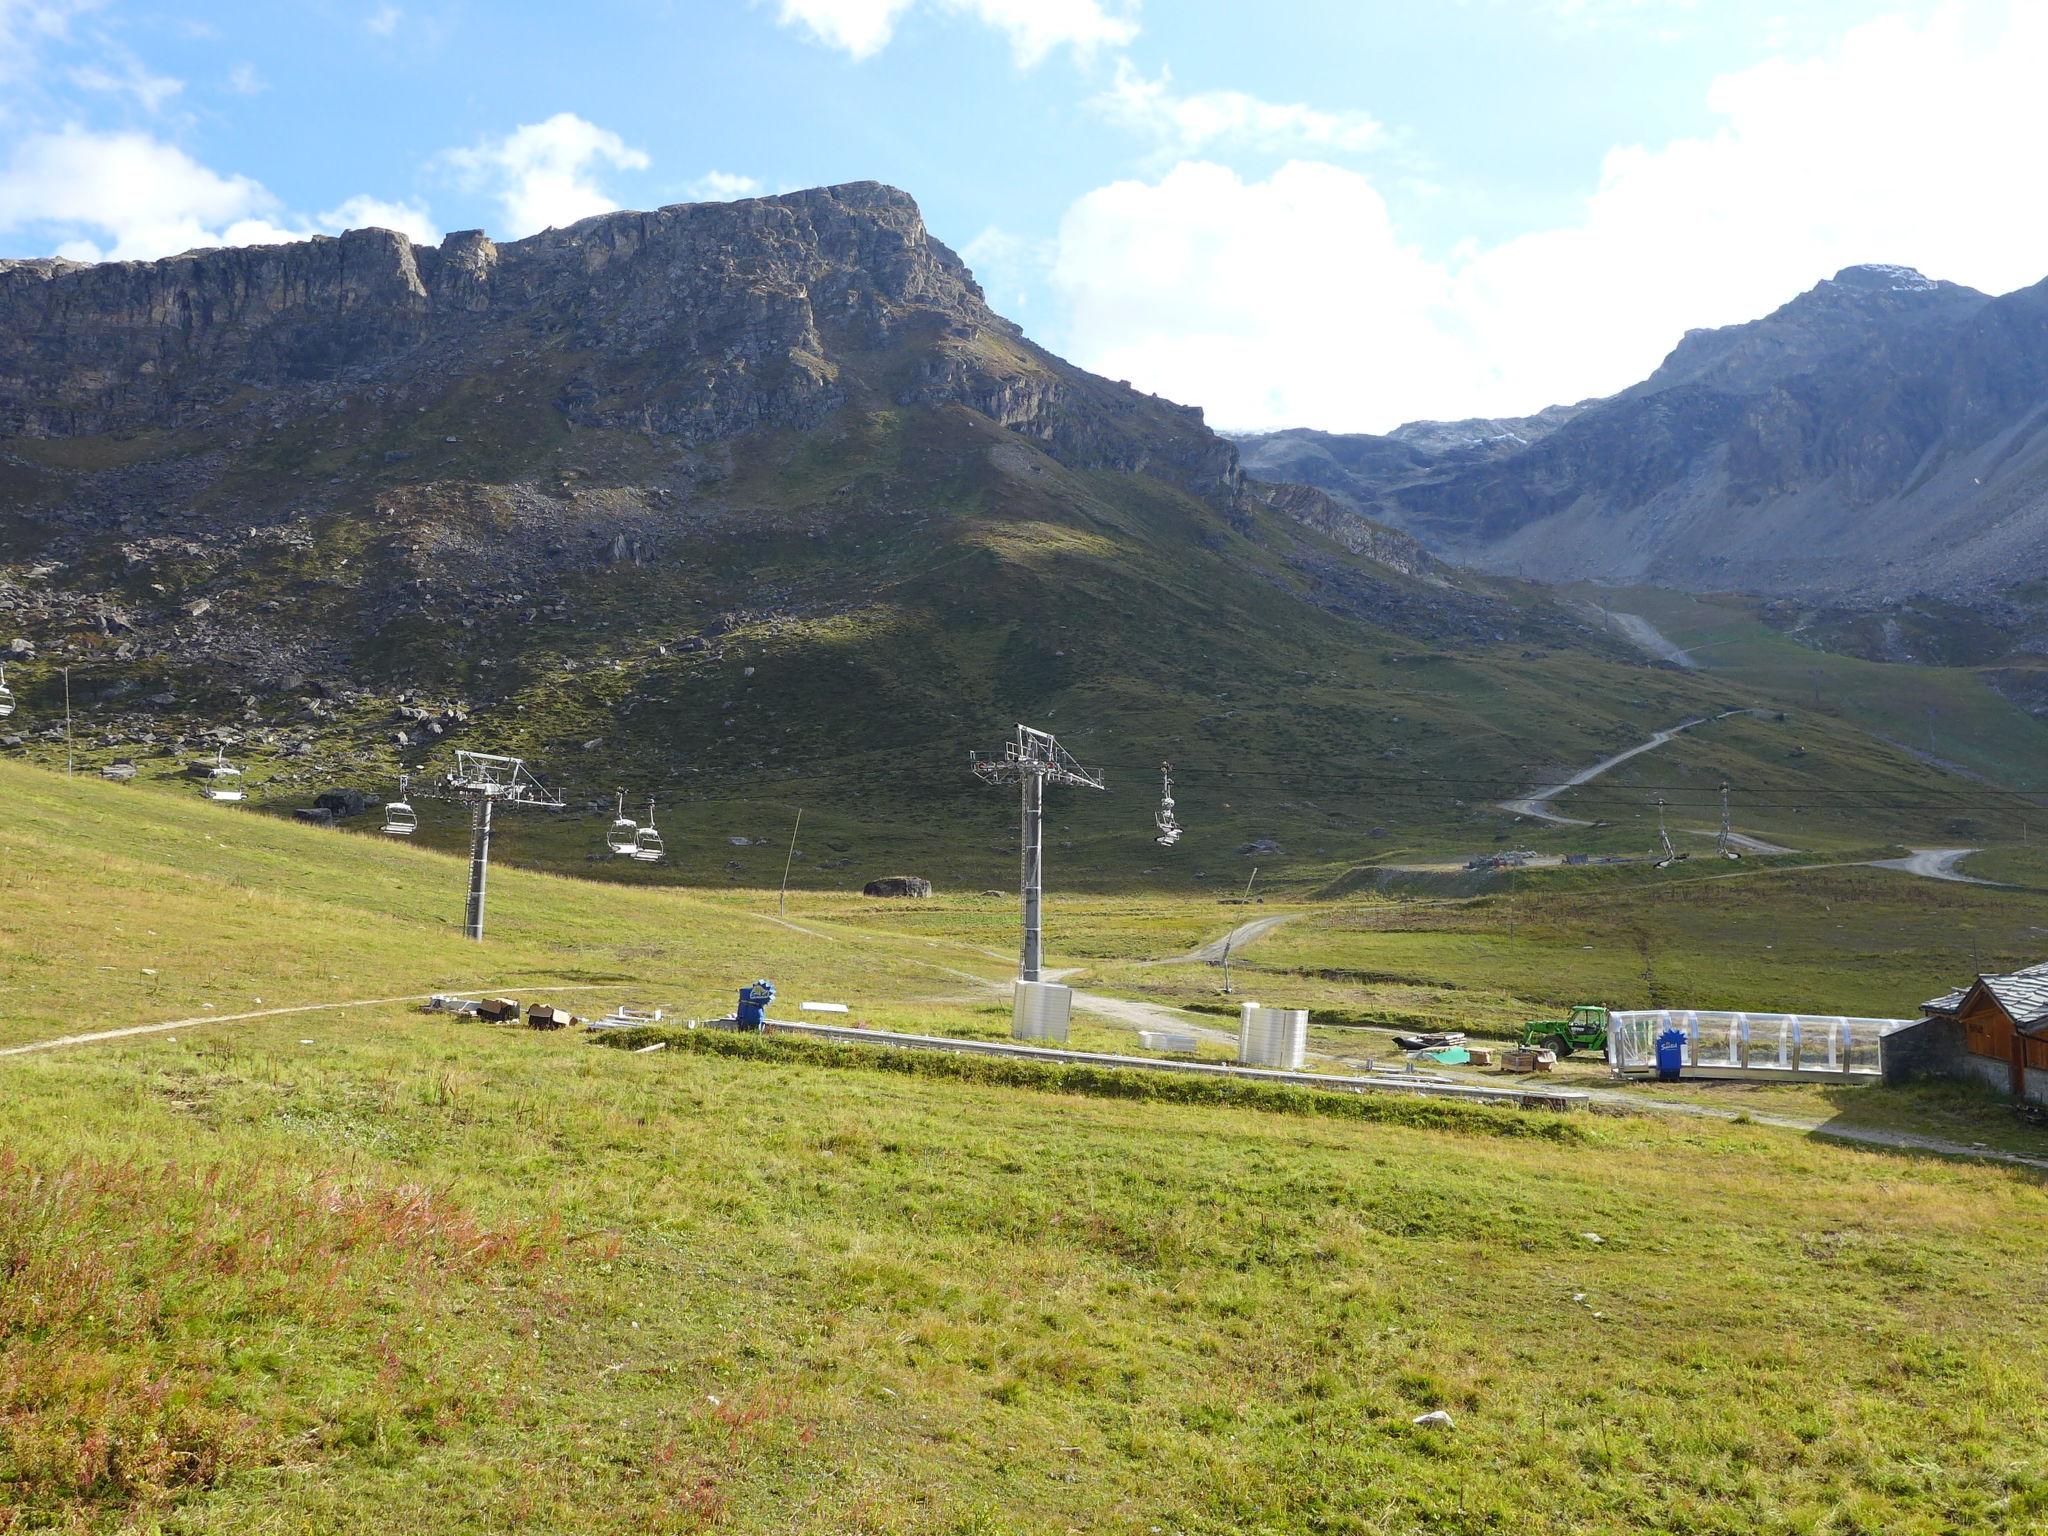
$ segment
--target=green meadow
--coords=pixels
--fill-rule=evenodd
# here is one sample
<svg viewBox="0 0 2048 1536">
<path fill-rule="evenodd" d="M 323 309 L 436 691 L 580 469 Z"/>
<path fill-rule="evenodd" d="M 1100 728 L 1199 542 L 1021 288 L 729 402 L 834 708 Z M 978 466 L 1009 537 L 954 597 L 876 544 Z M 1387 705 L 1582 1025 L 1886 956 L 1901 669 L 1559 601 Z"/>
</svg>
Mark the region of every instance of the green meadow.
<svg viewBox="0 0 2048 1536">
<path fill-rule="evenodd" d="M 0 1048 L 177 1019 L 161 1031 L 0 1059 L 0 1529 L 111 1532 L 1637 1532 L 2006 1532 L 2048 1521 L 2048 1346 L 2024 1305 L 2048 1259 L 2038 1170 L 1850 1145 L 1761 1122 L 1586 1109 L 1572 1114 L 1296 1095 L 1161 1095 L 1120 1076 L 883 1069 L 860 1048 L 790 1049 L 675 1029 L 653 1054 L 419 1013 L 413 994 L 486 986 L 589 1010 L 619 1001 L 707 1017 L 757 974 L 878 1026 L 996 1037 L 1015 929 L 1011 898 L 971 891 L 904 905 L 773 887 L 644 888 L 499 865 L 485 944 L 459 937 L 464 863 L 448 854 L 0 762 Z M 1911 1007 L 1967 957 L 2018 956 L 2048 919 L 2043 898 L 1864 869 L 1609 885 L 1574 873 L 1476 895 L 1367 893 L 1231 907 L 1202 892 L 1054 892 L 1049 957 L 1081 986 L 1224 1025 L 1238 996 L 1314 1007 L 1321 1051 L 1374 1053 L 1385 1030 L 1414 1017 L 1492 1033 L 1570 1000 Z M 1909 1094 L 1878 1119 L 1963 1136 L 2004 1111 Z M 1233 995 L 1187 951 L 1252 915 L 1290 916 L 1233 960 Z M 1100 1017 L 1077 1021 L 1076 1043 L 1131 1051 L 1134 1036 Z M 1816 1107 L 1801 1087 L 1753 1101 L 1776 1112 Z"/>
</svg>

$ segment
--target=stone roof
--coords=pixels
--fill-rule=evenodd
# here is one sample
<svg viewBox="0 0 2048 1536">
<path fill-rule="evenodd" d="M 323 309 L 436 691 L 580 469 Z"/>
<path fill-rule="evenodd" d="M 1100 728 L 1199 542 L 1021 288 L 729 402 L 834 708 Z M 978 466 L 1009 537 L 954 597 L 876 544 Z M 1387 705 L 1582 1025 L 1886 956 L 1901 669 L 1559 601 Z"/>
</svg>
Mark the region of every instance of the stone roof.
<svg viewBox="0 0 2048 1536">
<path fill-rule="evenodd" d="M 2007 974 L 1979 976 L 1974 983 L 1923 1003 L 1923 1010 L 1929 1014 L 1951 1015 L 1957 1012 L 1974 986 L 1982 984 L 2019 1028 L 2028 1029 L 2048 1020 L 2048 962 Z"/>
</svg>

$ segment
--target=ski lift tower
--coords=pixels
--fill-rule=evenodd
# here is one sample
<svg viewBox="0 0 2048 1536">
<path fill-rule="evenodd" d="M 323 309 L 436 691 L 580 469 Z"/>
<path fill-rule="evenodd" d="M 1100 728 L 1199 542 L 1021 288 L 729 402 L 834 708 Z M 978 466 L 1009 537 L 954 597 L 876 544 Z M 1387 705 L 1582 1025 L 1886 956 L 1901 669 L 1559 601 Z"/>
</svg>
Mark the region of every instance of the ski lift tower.
<svg viewBox="0 0 2048 1536">
<path fill-rule="evenodd" d="M 465 919 L 465 936 L 479 942 L 483 936 L 490 837 L 494 810 L 500 805 L 559 810 L 566 806 L 562 796 L 547 789 L 528 769 L 521 758 L 458 750 L 456 769 L 443 780 L 442 788 L 448 795 L 470 802 L 472 819 L 471 871 Z"/>
<path fill-rule="evenodd" d="M 970 756 L 971 770 L 986 782 L 998 785 L 1017 783 L 1021 788 L 1021 865 L 1022 931 L 1019 980 L 1038 983 L 1042 974 L 1042 874 L 1044 792 L 1048 783 L 1101 790 L 1107 788 L 1101 775 L 1088 772 L 1059 745 L 1052 734 L 1019 724 L 1015 741 L 1007 745 L 1002 760 Z"/>
</svg>

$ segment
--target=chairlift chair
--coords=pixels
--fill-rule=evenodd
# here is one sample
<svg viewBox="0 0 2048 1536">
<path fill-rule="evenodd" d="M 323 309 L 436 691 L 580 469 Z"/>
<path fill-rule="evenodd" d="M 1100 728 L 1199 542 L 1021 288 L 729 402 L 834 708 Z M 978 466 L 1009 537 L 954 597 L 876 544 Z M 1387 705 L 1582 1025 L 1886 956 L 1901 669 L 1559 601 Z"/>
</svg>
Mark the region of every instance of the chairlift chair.
<svg viewBox="0 0 2048 1536">
<path fill-rule="evenodd" d="M 638 823 L 623 813 L 623 789 L 618 794 L 618 813 L 607 834 L 607 845 L 613 856 L 630 857 L 635 856 L 640 827 Z"/>
<path fill-rule="evenodd" d="M 1178 825 L 1175 814 L 1175 801 L 1172 795 L 1172 784 L 1170 763 L 1161 765 L 1162 779 L 1162 799 L 1155 817 L 1158 834 L 1155 840 L 1160 846 L 1173 847 L 1180 839 L 1183 829 Z"/>
<path fill-rule="evenodd" d="M 382 833 L 394 836 L 411 836 L 417 829 L 417 815 L 407 800 L 409 776 L 401 775 L 399 783 L 399 798 L 386 804 Z"/>
<path fill-rule="evenodd" d="M 12 691 L 8 689 L 5 683 L 4 665 L 0 665 L 0 719 L 15 713 L 16 701 Z"/>
<path fill-rule="evenodd" d="M 665 844 L 654 823 L 654 801 L 650 798 L 648 805 L 648 822 L 637 829 L 630 856 L 637 861 L 648 863 L 660 862 L 665 856 Z"/>
<path fill-rule="evenodd" d="M 209 768 L 201 792 L 206 799 L 216 802 L 241 802 L 244 798 L 241 770 L 227 761 L 223 750 L 217 750 L 216 763 Z"/>
</svg>

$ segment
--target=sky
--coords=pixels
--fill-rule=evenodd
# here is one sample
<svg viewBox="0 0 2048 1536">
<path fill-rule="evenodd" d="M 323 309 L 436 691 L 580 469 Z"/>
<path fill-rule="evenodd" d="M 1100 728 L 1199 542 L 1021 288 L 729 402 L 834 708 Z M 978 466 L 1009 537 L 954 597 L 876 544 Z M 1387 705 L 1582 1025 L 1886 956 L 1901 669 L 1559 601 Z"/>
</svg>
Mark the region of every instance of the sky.
<svg viewBox="0 0 2048 1536">
<path fill-rule="evenodd" d="M 915 195 L 934 234 L 964 254 L 998 309 L 1071 361 L 1206 410 L 1218 428 L 1384 431 L 1407 419 L 1519 414 L 1625 387 L 1649 373 L 1688 328 L 1753 320 L 1847 264 L 1894 263 L 1998 293 L 2048 278 L 2048 210 L 2037 159 L 2048 132 L 2048 0 L 1157 0 L 250 0 L 0 0 L 0 255 L 145 261 L 199 246 L 297 239 L 375 223 L 426 241 L 469 227 L 509 240 L 611 209 L 740 197 L 868 178 Z"/>
</svg>

